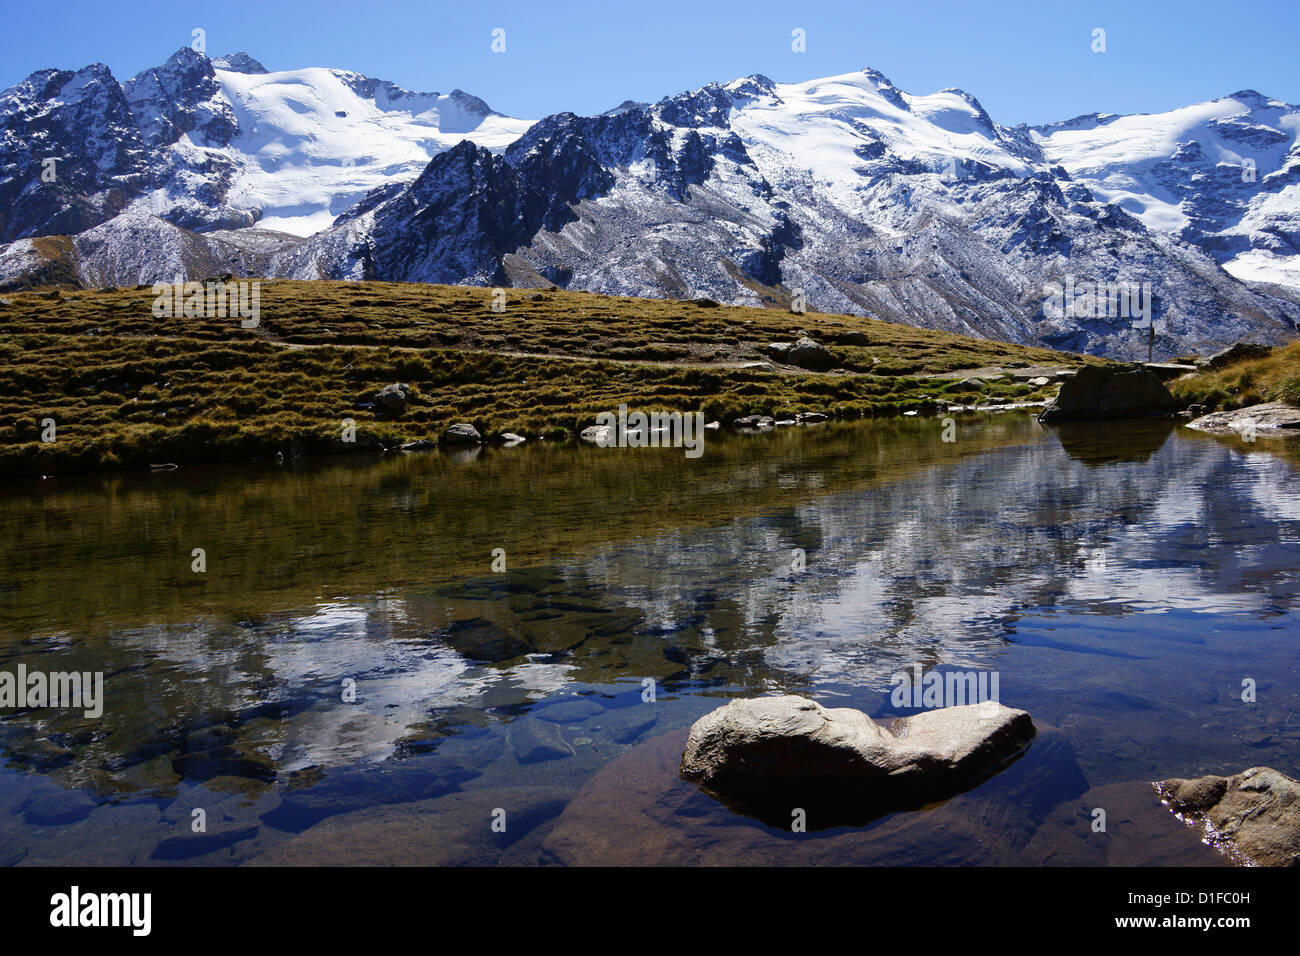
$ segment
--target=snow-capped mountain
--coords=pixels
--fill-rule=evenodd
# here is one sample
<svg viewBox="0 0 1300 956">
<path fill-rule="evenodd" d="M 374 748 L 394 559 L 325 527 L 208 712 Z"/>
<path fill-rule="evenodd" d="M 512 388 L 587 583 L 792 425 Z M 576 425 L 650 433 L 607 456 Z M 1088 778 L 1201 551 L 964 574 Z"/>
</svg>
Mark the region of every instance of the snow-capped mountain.
<svg viewBox="0 0 1300 956">
<path fill-rule="evenodd" d="M 127 209 L 146 212 L 196 231 L 254 226 L 305 236 L 330 226 L 338 215 L 375 188 L 395 180 L 413 180 L 433 156 L 468 137 L 488 149 L 503 149 L 531 124 L 495 113 L 481 100 L 457 89 L 448 94 L 410 92 L 390 83 L 342 70 L 316 69 L 270 72 L 244 52 L 211 60 L 187 47 L 162 64 L 118 85 L 105 66 L 98 64 L 76 73 L 43 70 L 0 96 L 0 197 L 13 214 L 0 213 L 0 239 L 79 232 Z M 56 157 L 57 189 L 40 179 L 41 159 Z M 71 229 L 64 193 L 86 197 Z M 97 144 L 95 153 L 86 156 L 87 141 Z"/>
<path fill-rule="evenodd" d="M 777 84 L 760 75 L 588 118 L 564 114 L 545 118 L 497 156 L 467 142 L 435 158 L 412 185 L 377 192 L 313 239 L 271 257 L 274 274 L 513 285 L 557 284 L 603 293 L 713 298 L 742 304 L 784 303 L 801 290 L 810 307 L 829 312 L 859 312 L 906 323 L 1007 340 L 1118 355 L 1146 355 L 1146 333 L 1125 317 L 1065 315 L 1044 292 L 1069 281 L 1152 283 L 1164 355 L 1244 337 L 1278 340 L 1295 333 L 1300 307 L 1234 280 L 1198 245 L 1143 224 L 1116 204 L 1105 202 L 1045 155 L 1033 130 L 998 127 L 973 97 L 956 89 L 912 97 L 872 70 L 798 84 Z"/>
<path fill-rule="evenodd" d="M 1248 91 L 1155 115 L 1093 115 L 1030 130 L 1048 162 L 1059 164 L 1103 201 L 1116 203 L 1153 230 L 1176 235 L 1203 248 L 1237 278 L 1300 287 L 1300 108 Z"/>
<path fill-rule="evenodd" d="M 269 73 L 245 54 L 212 61 L 184 49 L 166 64 L 126 82 L 115 100 L 101 66 L 94 82 L 39 74 L 0 97 L 2 175 L 43 153 L 14 132 L 19 112 L 47 118 L 68 109 L 64 87 L 94 88 L 95 99 L 63 127 L 100 111 L 116 151 L 87 178 L 79 223 L 95 218 L 58 249 L 25 238 L 0 248 L 0 284 L 75 275 L 86 284 L 130 284 L 223 271 L 302 278 L 358 278 L 523 286 L 553 284 L 605 293 L 711 298 L 728 302 L 784 306 L 801 293 L 811 310 L 864 313 L 910 324 L 1083 351 L 1145 356 L 1147 333 L 1126 316 L 1066 314 L 1048 292 L 1068 282 L 1151 283 L 1163 356 L 1243 338 L 1279 342 L 1300 324 L 1296 236 L 1299 109 L 1248 93 L 1153 117 L 1087 117 L 1038 128 L 998 126 L 971 95 L 956 89 L 916 97 L 872 70 L 788 85 L 755 75 L 644 104 L 628 101 L 594 118 L 559 113 L 532 124 L 499 116 L 466 94 L 416 94 L 335 69 Z M 24 212 L 7 235 L 40 236 L 42 217 Z"/>
</svg>

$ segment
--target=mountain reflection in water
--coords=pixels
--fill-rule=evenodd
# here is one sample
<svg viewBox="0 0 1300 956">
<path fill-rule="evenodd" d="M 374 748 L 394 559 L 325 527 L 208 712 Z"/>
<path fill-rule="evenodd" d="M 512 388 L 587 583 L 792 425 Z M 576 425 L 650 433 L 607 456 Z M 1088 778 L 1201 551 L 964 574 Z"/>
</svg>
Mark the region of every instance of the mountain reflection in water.
<svg viewBox="0 0 1300 956">
<path fill-rule="evenodd" d="M 710 435 L 698 461 L 671 450 L 528 446 L 454 457 L 439 454 L 107 476 L 9 486 L 0 502 L 4 579 L 0 584 L 0 669 L 104 671 L 106 708 L 100 720 L 50 708 L 1 714 L 0 863 L 313 861 L 300 848 L 374 832 L 376 814 L 420 807 L 426 826 L 461 818 L 475 795 L 518 802 L 529 835 L 437 858 L 416 838 L 395 862 L 566 862 L 560 818 L 578 790 L 639 745 L 680 730 L 730 696 L 789 691 L 887 716 L 892 675 L 915 666 L 999 671 L 1002 699 L 1055 731 L 1038 753 L 1070 768 L 1035 788 L 1043 802 L 1001 862 L 1025 862 L 1048 841 L 1053 855 L 1074 826 L 1052 818 L 1087 788 L 1267 764 L 1294 775 L 1300 747 L 1296 638 L 1300 508 L 1293 464 L 1268 443 L 1213 439 L 1159 422 L 1041 427 L 1029 415 L 961 418 L 956 443 L 942 443 L 940 422 L 922 419 L 780 429 L 768 435 Z M 961 857 L 909 837 L 915 862 L 991 862 Z M 222 821 L 202 840 L 188 835 L 189 807 Z M 685 816 L 730 812 L 690 795 Z M 1003 780 L 968 795 L 1007 812 L 994 796 Z M 881 851 L 854 846 L 845 859 L 871 863 Z M 1261 689 L 1253 706 L 1239 700 L 1247 676 Z M 195 547 L 206 549 L 207 573 L 190 571 Z M 505 550 L 507 571 L 491 570 L 496 548 Z"/>
</svg>

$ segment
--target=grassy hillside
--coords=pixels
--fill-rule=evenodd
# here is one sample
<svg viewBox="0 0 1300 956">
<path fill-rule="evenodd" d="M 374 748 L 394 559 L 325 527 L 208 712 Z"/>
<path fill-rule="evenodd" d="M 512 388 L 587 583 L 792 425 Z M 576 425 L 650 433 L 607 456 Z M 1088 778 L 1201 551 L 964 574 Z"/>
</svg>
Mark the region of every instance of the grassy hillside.
<svg viewBox="0 0 1300 956">
<path fill-rule="evenodd" d="M 696 410 L 725 423 L 741 415 L 824 411 L 842 419 L 940 409 L 957 402 L 1042 400 L 1052 391 L 990 374 L 976 392 L 939 376 L 967 369 L 1077 366 L 1082 357 L 847 316 L 718 306 L 714 303 L 638 299 L 559 291 L 508 290 L 504 312 L 493 311 L 490 289 L 381 283 L 263 281 L 259 328 L 243 329 L 238 318 L 154 317 L 151 289 L 14 293 L 0 301 L 0 477 L 253 458 L 281 453 L 345 451 L 435 437 L 452 422 L 472 422 L 485 436 L 510 431 L 533 437 L 565 438 L 593 422 L 596 414 L 626 403 L 633 409 Z M 769 361 L 762 348 L 805 332 L 837 353 L 842 368 L 826 373 L 744 366 Z M 395 381 L 411 385 L 414 400 L 400 417 L 369 406 L 379 388 Z M 359 445 L 340 442 L 343 419 L 355 420 Z M 56 442 L 41 442 L 44 419 L 56 422 Z"/>
</svg>

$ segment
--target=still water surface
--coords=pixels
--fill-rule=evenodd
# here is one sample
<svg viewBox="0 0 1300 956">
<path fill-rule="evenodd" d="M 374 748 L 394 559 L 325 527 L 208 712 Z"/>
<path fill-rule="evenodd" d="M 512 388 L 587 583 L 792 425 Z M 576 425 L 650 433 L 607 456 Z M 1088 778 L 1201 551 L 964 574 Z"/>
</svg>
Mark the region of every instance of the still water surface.
<svg viewBox="0 0 1300 956">
<path fill-rule="evenodd" d="M 1159 422 L 1043 428 L 1027 415 L 962 420 L 956 443 L 942 443 L 939 422 L 917 420 L 781 429 L 768 435 L 710 435 L 699 460 L 675 450 L 544 446 L 51 480 L 0 489 L 0 670 L 103 671 L 104 715 L 46 709 L 0 710 L 0 864 L 418 863 L 423 864 L 645 863 L 1214 864 L 1221 860 L 1158 806 L 1147 781 L 1267 765 L 1296 777 L 1300 768 L 1300 505 L 1293 446 L 1212 438 Z M 953 801 L 857 827 L 790 833 L 735 814 L 675 777 L 686 727 L 729 697 L 791 691 L 884 717 L 909 712 L 890 703 L 891 677 L 913 667 L 998 673 L 1001 702 L 1034 714 L 1041 735 L 1013 766 Z M 203 548 L 207 571 L 192 571 L 194 549 Z"/>
</svg>

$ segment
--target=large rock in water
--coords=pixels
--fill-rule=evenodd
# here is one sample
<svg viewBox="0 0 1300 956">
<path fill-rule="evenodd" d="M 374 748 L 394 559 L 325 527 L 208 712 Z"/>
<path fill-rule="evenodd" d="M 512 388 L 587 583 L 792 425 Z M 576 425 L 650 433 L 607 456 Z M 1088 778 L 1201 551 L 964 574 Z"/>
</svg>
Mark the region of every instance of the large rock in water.
<svg viewBox="0 0 1300 956">
<path fill-rule="evenodd" d="M 733 701 L 701 718 L 692 726 L 680 767 L 681 774 L 743 810 L 761 818 L 788 822 L 793 809 L 802 807 L 819 826 L 864 822 L 882 813 L 949 797 L 974 783 L 1023 750 L 1036 731 L 1029 714 L 991 702 L 939 709 L 897 719 L 887 729 L 860 711 L 846 708 L 828 709 L 806 698 L 790 695 Z"/>
<path fill-rule="evenodd" d="M 1221 850 L 1238 863 L 1260 866 L 1300 866 L 1300 783 L 1271 768 L 1255 767 L 1229 777 L 1211 775 L 1193 779 L 1170 779 L 1154 784 L 1161 799 L 1187 822 L 1202 827 L 1205 841 Z"/>
<path fill-rule="evenodd" d="M 1045 407 L 1039 421 L 1112 419 L 1133 418 L 1176 412 L 1179 405 L 1155 372 L 1138 365 L 1086 365 L 1063 383 L 1056 398 Z"/>
</svg>

